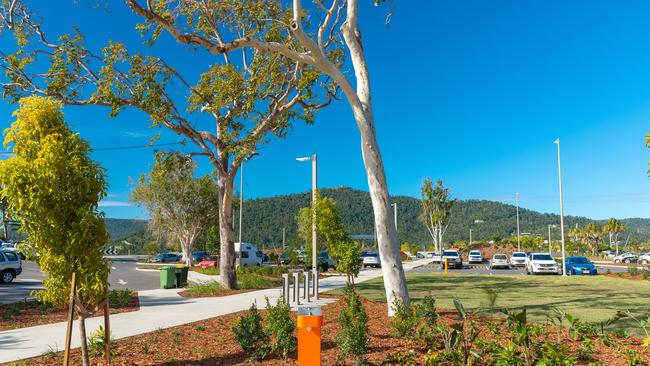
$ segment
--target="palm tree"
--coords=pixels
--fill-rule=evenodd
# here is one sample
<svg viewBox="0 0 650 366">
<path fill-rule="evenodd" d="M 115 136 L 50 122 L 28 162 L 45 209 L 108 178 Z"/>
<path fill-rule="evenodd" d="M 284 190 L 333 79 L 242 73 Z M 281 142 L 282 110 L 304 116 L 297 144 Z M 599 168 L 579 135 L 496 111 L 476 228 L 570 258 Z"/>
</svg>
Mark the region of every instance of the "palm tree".
<svg viewBox="0 0 650 366">
<path fill-rule="evenodd" d="M 619 253 L 618 236 L 627 230 L 627 226 L 620 221 L 612 217 L 603 227 L 603 231 L 609 235 L 609 239 L 610 247 L 614 244 L 616 245 L 616 254 L 618 257 Z"/>
</svg>

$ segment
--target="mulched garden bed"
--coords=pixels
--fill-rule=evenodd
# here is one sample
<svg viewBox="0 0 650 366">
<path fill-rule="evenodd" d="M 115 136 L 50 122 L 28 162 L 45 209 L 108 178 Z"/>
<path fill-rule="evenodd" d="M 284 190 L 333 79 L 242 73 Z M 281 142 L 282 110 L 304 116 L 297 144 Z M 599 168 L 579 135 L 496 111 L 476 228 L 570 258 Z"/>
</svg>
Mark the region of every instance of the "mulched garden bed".
<svg viewBox="0 0 650 366">
<path fill-rule="evenodd" d="M 0 305 L 0 331 L 3 331 L 54 323 L 67 321 L 68 307 L 58 308 L 54 308 L 40 303 L 34 300 L 30 300 L 11 304 L 4 304 Z M 124 307 L 116 308 L 111 308 L 109 313 L 114 314 L 136 311 L 139 310 L 139 301 L 137 293 L 134 293 Z M 104 314 L 101 312 L 96 315 Z"/>
<path fill-rule="evenodd" d="M 249 292 L 253 291 L 257 291 L 259 289 L 235 289 L 227 290 L 225 289 L 217 293 L 196 294 L 188 292 L 187 290 L 179 292 L 178 295 L 188 298 L 207 297 L 220 297 Z"/>
<path fill-rule="evenodd" d="M 113 365 L 262 365 L 266 366 L 297 365 L 295 355 L 286 360 L 275 358 L 251 363 L 234 340 L 231 331 L 232 324 L 243 312 L 201 321 L 120 340 L 113 344 Z M 389 319 L 386 313 L 386 304 L 362 299 L 364 305 L 369 316 L 370 346 L 366 359 L 370 365 L 424 365 L 423 358 L 426 353 L 426 347 L 413 340 L 393 337 Z M 323 307 L 325 322 L 322 331 L 322 365 L 337 365 L 338 350 L 336 346 L 335 337 L 339 329 L 338 316 L 344 302 L 339 301 Z M 626 357 L 614 348 L 604 346 L 599 339 L 594 339 L 595 360 L 601 365 L 621 366 L 626 365 Z M 505 327 L 503 319 L 476 317 L 482 335 L 486 340 L 495 339 L 505 342 Z M 62 361 L 62 354 L 58 353 L 26 360 L 26 365 L 59 365 Z M 614 338 L 617 344 L 642 352 L 642 347 L 639 338 Z M 440 310 L 441 323 L 449 324 L 458 321 L 458 314 L 454 311 Z M 573 353 L 580 346 L 580 342 L 567 337 L 565 329 L 562 341 Z M 413 353 L 418 361 L 411 363 L 404 361 L 395 361 L 398 352 L 404 354 Z M 80 364 L 80 352 L 78 349 L 72 352 L 73 364 Z M 557 331 L 550 328 L 542 337 L 555 338 Z M 103 361 L 97 356 L 91 359 L 92 365 L 103 365 Z M 650 362 L 650 354 L 646 352 L 643 356 L 646 362 Z M 503 329 L 504 333 L 494 332 L 494 329 Z M 260 310 L 261 315 L 265 316 L 265 310 Z M 587 362 L 580 362 L 579 365 L 587 365 Z"/>
</svg>

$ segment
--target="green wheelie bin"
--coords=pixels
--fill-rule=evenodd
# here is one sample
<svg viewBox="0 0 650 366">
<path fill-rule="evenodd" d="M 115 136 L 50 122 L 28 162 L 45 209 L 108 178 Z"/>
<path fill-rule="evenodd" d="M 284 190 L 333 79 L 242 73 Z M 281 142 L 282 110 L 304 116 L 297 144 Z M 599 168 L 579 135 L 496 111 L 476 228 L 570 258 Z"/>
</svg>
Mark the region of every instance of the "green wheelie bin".
<svg viewBox="0 0 650 366">
<path fill-rule="evenodd" d="M 160 274 L 160 288 L 164 289 L 168 289 L 176 287 L 176 268 L 168 266 L 164 266 L 159 268 Z"/>
</svg>

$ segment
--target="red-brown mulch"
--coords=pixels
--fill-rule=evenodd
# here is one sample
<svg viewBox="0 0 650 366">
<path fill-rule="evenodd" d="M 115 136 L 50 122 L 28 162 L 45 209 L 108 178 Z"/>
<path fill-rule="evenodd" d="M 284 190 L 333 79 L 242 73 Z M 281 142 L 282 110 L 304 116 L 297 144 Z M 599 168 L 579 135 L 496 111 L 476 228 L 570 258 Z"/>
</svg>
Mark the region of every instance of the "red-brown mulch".
<svg viewBox="0 0 650 366">
<path fill-rule="evenodd" d="M 56 308 L 43 305 L 34 300 L 9 304 L 0 304 L 0 331 L 16 329 L 54 323 L 67 321 L 68 307 Z M 139 310 L 139 300 L 136 292 L 125 306 L 120 308 L 111 308 L 109 313 L 115 314 Z M 100 312 L 96 315 L 104 314 Z"/>
<path fill-rule="evenodd" d="M 644 277 L 642 273 L 638 273 L 634 275 L 628 272 L 612 272 L 608 273 L 604 272 L 600 272 L 600 274 L 611 277 L 616 278 L 623 278 L 627 279 L 636 280 L 650 281 L 650 276 L 646 275 L 644 279 Z"/>
<path fill-rule="evenodd" d="M 120 340 L 114 343 L 112 365 L 251 365 L 247 357 L 236 343 L 231 332 L 232 324 L 243 312 L 204 320 L 203 321 L 161 330 Z M 418 357 L 417 365 L 423 365 L 422 360 L 427 348 L 413 340 L 393 337 L 389 319 L 386 313 L 386 304 L 362 299 L 369 317 L 370 348 L 366 358 L 371 365 L 381 365 L 393 352 L 414 350 Z M 339 330 L 338 315 L 344 303 L 339 301 L 323 307 L 325 322 L 322 331 L 322 365 L 336 365 L 338 353 L 335 337 Z M 596 360 L 604 365 L 623 366 L 626 358 L 613 348 L 604 346 L 597 338 L 594 342 Z M 27 365 L 61 365 L 62 353 L 49 356 L 42 356 L 27 360 Z M 504 330 L 503 320 L 482 318 L 476 318 L 482 336 L 488 339 L 494 339 L 495 335 L 487 330 L 489 324 L 500 324 Z M 254 362 L 254 364 L 268 366 L 297 365 L 294 355 L 287 360 L 275 358 Z M 614 339 L 619 344 L 641 351 L 641 341 L 636 338 Z M 458 321 L 457 313 L 450 311 L 440 311 L 441 322 L 448 324 Z M 580 342 L 567 338 L 564 330 L 562 343 L 574 351 L 580 346 Z M 80 352 L 77 348 L 72 354 L 74 365 L 80 364 Z M 91 365 L 103 365 L 101 358 L 91 358 Z M 546 337 L 556 337 L 556 332 L 551 329 Z M 650 354 L 645 353 L 644 357 L 650 363 Z M 505 342 L 504 335 L 500 335 L 501 341 Z M 263 315 L 266 311 L 260 310 Z"/>
</svg>

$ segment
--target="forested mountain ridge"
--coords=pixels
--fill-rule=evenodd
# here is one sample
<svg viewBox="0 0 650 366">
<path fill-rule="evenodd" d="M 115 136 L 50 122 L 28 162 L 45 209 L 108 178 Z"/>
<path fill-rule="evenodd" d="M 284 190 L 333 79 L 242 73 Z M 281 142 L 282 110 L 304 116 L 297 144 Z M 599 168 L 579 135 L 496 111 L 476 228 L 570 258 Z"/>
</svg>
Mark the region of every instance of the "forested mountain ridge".
<svg viewBox="0 0 650 366">
<path fill-rule="evenodd" d="M 310 204 L 311 192 L 245 200 L 243 216 L 243 240 L 268 247 L 282 245 L 282 229 L 286 229 L 287 242 L 297 242 L 296 216 L 299 209 Z M 445 237 L 445 242 L 452 242 L 469 239 L 469 228 L 473 229 L 473 240 L 487 241 L 496 236 L 503 238 L 516 234 L 516 206 L 487 200 L 460 200 L 453 209 L 451 223 Z M 320 189 L 320 195 L 335 199 L 341 217 L 350 235 L 361 234 L 373 235 L 373 216 L 369 192 L 348 188 Z M 405 196 L 394 196 L 391 201 L 397 203 L 398 219 L 398 233 L 400 242 L 407 242 L 420 245 L 431 245 L 431 239 L 425 227 L 418 219 L 421 210 L 420 201 L 416 198 Z M 146 227 L 146 220 L 129 220 L 107 219 L 107 228 L 114 243 L 119 239 L 126 239 L 137 243 L 146 240 L 147 236 L 143 232 Z M 546 237 L 548 225 L 559 225 L 559 216 L 520 208 L 520 232 Z M 621 220 L 629 227 L 628 233 L 623 235 L 623 240 L 630 234 L 633 240 L 650 240 L 650 219 L 633 218 Z M 583 217 L 566 216 L 565 221 L 566 230 L 577 223 L 582 226 L 593 220 Z M 559 228 L 554 228 L 551 233 L 555 239 L 559 238 Z M 235 214 L 235 226 L 237 227 L 238 214 Z"/>
</svg>

